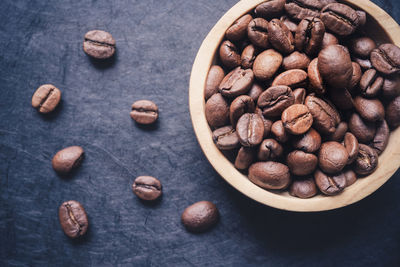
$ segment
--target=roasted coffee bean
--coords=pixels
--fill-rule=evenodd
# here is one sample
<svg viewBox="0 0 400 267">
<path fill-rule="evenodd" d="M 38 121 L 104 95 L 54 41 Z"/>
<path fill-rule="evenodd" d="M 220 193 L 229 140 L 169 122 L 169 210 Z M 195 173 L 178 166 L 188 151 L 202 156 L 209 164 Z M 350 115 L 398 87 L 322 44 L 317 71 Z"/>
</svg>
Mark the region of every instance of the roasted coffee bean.
<svg viewBox="0 0 400 267">
<path fill-rule="evenodd" d="M 229 27 L 225 34 L 225 36 L 228 40 L 233 41 L 238 41 L 242 39 L 246 36 L 247 32 L 247 27 L 251 20 L 253 19 L 251 15 L 247 14 L 246 14 L 234 22 L 232 26 Z"/>
<path fill-rule="evenodd" d="M 339 194 L 346 186 L 346 179 L 345 175 L 341 172 L 336 174 L 327 174 L 318 169 L 317 169 L 314 175 L 315 180 L 316 184 L 321 192 L 326 195 L 331 196 Z"/>
<path fill-rule="evenodd" d="M 219 49 L 219 55 L 222 62 L 225 67 L 229 69 L 232 69 L 241 65 L 241 56 L 237 48 L 233 43 L 228 40 L 225 40 L 221 45 Z"/>
<path fill-rule="evenodd" d="M 323 81 L 323 79 L 318 68 L 318 58 L 314 58 L 310 63 L 308 67 L 308 75 L 310 88 L 316 93 L 320 95 L 324 94 L 326 91 L 326 87 Z"/>
<path fill-rule="evenodd" d="M 51 112 L 56 108 L 59 103 L 61 99 L 61 91 L 53 85 L 49 84 L 44 84 L 39 87 L 35 92 L 32 97 L 32 106 L 36 109 L 41 113 L 45 114 Z"/>
<path fill-rule="evenodd" d="M 247 93 L 251 87 L 254 79 L 254 75 L 251 69 L 247 69 L 245 70 L 240 67 L 237 67 L 225 76 L 220 85 L 219 90 L 222 95 L 228 97 L 233 97 Z"/>
<path fill-rule="evenodd" d="M 77 238 L 84 235 L 87 231 L 89 223 L 86 212 L 82 205 L 78 201 L 70 200 L 70 201 L 63 202 L 59 208 L 59 218 L 60 224 L 64 232 L 68 237 L 73 238 Z"/>
<path fill-rule="evenodd" d="M 161 182 L 157 179 L 151 176 L 140 176 L 135 179 L 135 180 L 132 186 L 133 191 L 136 196 L 143 200 L 149 201 L 153 201 L 159 198 L 162 194 L 162 187 Z"/>
<path fill-rule="evenodd" d="M 262 18 L 255 18 L 248 24 L 247 33 L 248 37 L 252 44 L 260 48 L 261 48 L 265 49 L 269 47 L 268 32 L 268 21 Z"/>
<path fill-rule="evenodd" d="M 255 102 L 253 103 L 257 103 L 257 101 L 259 97 L 263 91 L 262 87 L 258 84 L 257 83 L 253 83 L 253 84 L 248 93 L 248 94 L 252 99 Z"/>
<path fill-rule="evenodd" d="M 264 116 L 268 118 L 273 117 L 280 116 L 284 109 L 295 103 L 294 102 L 294 96 L 292 90 L 287 86 L 273 86 L 264 91 L 260 96 L 257 103 L 258 107 L 262 110 Z"/>
<path fill-rule="evenodd" d="M 363 26 L 365 25 L 367 20 L 367 16 L 366 12 L 365 12 L 361 10 L 357 10 L 356 12 L 359 18 L 359 22 L 358 27 Z"/>
<path fill-rule="evenodd" d="M 279 159 L 283 154 L 283 149 L 282 145 L 278 143 L 275 139 L 265 139 L 260 145 L 259 147 L 257 156 L 260 161 L 273 161 Z"/>
<path fill-rule="evenodd" d="M 337 142 L 333 141 L 329 141 L 322 144 L 320 149 L 318 158 L 319 162 L 319 167 L 326 173 L 337 173 L 341 171 L 346 165 L 349 159 L 349 155 L 345 147 L 341 144 Z"/>
<path fill-rule="evenodd" d="M 318 193 L 317 187 L 316 185 L 313 177 L 309 177 L 305 179 L 298 179 L 293 181 L 291 185 L 289 190 L 289 194 L 296 197 L 306 199 L 306 198 L 310 198 L 314 196 Z"/>
<path fill-rule="evenodd" d="M 259 114 L 263 121 L 264 127 L 264 138 L 268 137 L 269 133 L 270 133 L 273 122 L 272 121 L 267 119 L 264 117 L 260 108 L 256 107 L 255 113 L 258 114 Z"/>
<path fill-rule="evenodd" d="M 205 114 L 208 124 L 212 127 L 218 127 L 223 126 L 227 124 L 229 120 L 229 108 L 228 104 L 224 98 L 220 93 L 217 93 L 210 97 L 207 101 L 205 105 Z"/>
<path fill-rule="evenodd" d="M 356 173 L 351 169 L 345 169 L 343 172 L 344 175 L 346 179 L 346 187 L 347 187 L 355 183 L 357 179 Z"/>
<path fill-rule="evenodd" d="M 265 81 L 271 79 L 275 74 L 281 65 L 283 60 L 282 55 L 276 51 L 272 49 L 269 49 L 259 54 L 256 58 L 253 64 L 253 71 L 256 78 L 261 81 Z"/>
<path fill-rule="evenodd" d="M 181 219 L 182 223 L 188 231 L 196 233 L 207 231 L 217 223 L 219 219 L 219 212 L 215 204 L 209 201 L 201 201 L 193 204 L 187 207 L 182 214 Z"/>
<path fill-rule="evenodd" d="M 379 120 L 383 120 L 385 116 L 385 110 L 381 102 L 377 99 L 367 99 L 360 96 L 357 96 L 354 100 L 354 106 L 355 108 L 362 118 L 368 121 L 374 122 Z"/>
<path fill-rule="evenodd" d="M 84 37 L 83 49 L 86 54 L 96 59 L 106 59 L 111 57 L 114 55 L 116 48 L 116 42 L 110 33 L 100 30 L 93 30 L 86 33 Z"/>
<path fill-rule="evenodd" d="M 355 62 L 359 64 L 362 69 L 366 70 L 372 68 L 372 64 L 370 60 L 368 59 L 364 59 L 353 57 L 355 58 L 353 58 Z"/>
<path fill-rule="evenodd" d="M 392 100 L 388 105 L 386 109 L 386 120 L 390 127 L 394 129 L 400 126 L 400 96 L 398 96 Z"/>
<path fill-rule="evenodd" d="M 243 114 L 248 113 L 254 113 L 255 109 L 255 104 L 253 100 L 250 96 L 246 95 L 241 95 L 234 99 L 230 106 L 230 120 L 233 127 L 235 127 L 238 120 Z"/>
<path fill-rule="evenodd" d="M 297 28 L 297 24 L 289 19 L 287 16 L 282 16 L 280 19 L 285 26 L 294 34 L 296 32 Z"/>
<path fill-rule="evenodd" d="M 319 0 L 323 7 L 329 4 L 333 3 L 337 3 L 337 1 L 335 0 Z"/>
<path fill-rule="evenodd" d="M 359 146 L 359 144 L 357 138 L 352 133 L 348 132 L 347 132 L 344 137 L 343 144 L 347 151 L 349 156 L 348 159 L 347 164 L 351 164 L 356 158 L 358 154 Z"/>
<path fill-rule="evenodd" d="M 249 166 L 253 163 L 255 156 L 255 152 L 253 148 L 243 147 L 241 147 L 238 152 L 234 165 L 237 169 L 242 170 L 248 169 Z"/>
<path fill-rule="evenodd" d="M 370 58 L 371 62 L 375 69 L 384 74 L 387 75 L 398 73 L 400 73 L 400 48 L 393 44 L 388 43 L 380 45 L 377 49 L 374 49 L 371 53 Z"/>
<path fill-rule="evenodd" d="M 257 52 L 257 48 L 253 45 L 251 44 L 247 46 L 246 46 L 243 51 L 241 55 L 241 66 L 245 69 L 251 69 L 253 66 L 254 61 L 256 57 Z"/>
<path fill-rule="evenodd" d="M 273 123 L 271 127 L 271 133 L 275 136 L 276 140 L 280 142 L 280 143 L 284 143 L 288 141 L 289 137 L 289 135 L 287 131 L 285 129 L 281 120 L 278 120 Z"/>
<path fill-rule="evenodd" d="M 327 139 L 331 141 L 341 142 L 343 139 L 345 135 L 348 130 L 348 125 L 347 123 L 342 121 L 342 122 L 339 123 L 335 131 L 331 134 L 327 136 Z"/>
<path fill-rule="evenodd" d="M 354 104 L 352 96 L 349 91 L 345 88 L 340 88 L 342 89 L 336 88 L 331 88 L 328 90 L 328 94 L 331 100 L 335 106 L 341 110 L 348 110 L 352 108 L 353 108 Z"/>
<path fill-rule="evenodd" d="M 272 83 L 271 86 L 285 85 L 290 87 L 293 89 L 306 86 L 307 82 L 308 75 L 307 74 L 304 70 L 298 69 L 293 69 L 283 72 L 276 77 Z"/>
<path fill-rule="evenodd" d="M 363 144 L 359 144 L 359 152 L 354 165 L 354 170 L 357 174 L 364 175 L 368 175 L 375 171 L 375 170 L 378 165 L 378 155 L 375 149 Z"/>
<path fill-rule="evenodd" d="M 307 70 L 309 63 L 310 65 L 310 60 L 308 56 L 306 54 L 296 51 L 292 53 L 284 58 L 283 61 L 282 65 L 285 70 L 296 69 L 298 69 Z"/>
<path fill-rule="evenodd" d="M 285 9 L 288 15 L 292 18 L 296 20 L 301 20 L 307 17 L 318 17 L 319 13 L 323 6 L 321 2 L 318 0 L 287 0 L 285 5 Z"/>
<path fill-rule="evenodd" d="M 302 150 L 302 151 L 310 153 L 314 153 L 314 152 L 318 151 L 321 145 L 321 137 L 319 133 L 312 128 L 309 131 L 302 135 L 297 136 L 293 136 L 292 142 L 292 146 L 296 149 Z"/>
<path fill-rule="evenodd" d="M 372 51 L 376 48 L 376 44 L 374 40 L 368 37 L 362 36 L 364 37 L 359 37 L 351 39 L 349 43 L 349 48 L 352 53 L 357 57 L 364 58 L 369 58 Z"/>
<path fill-rule="evenodd" d="M 398 76 L 390 77 L 388 77 L 384 79 L 384 82 L 382 88 L 382 95 L 386 98 L 393 98 L 399 95 L 400 95 L 400 76 L 396 75 Z"/>
<path fill-rule="evenodd" d="M 333 3 L 329 4 L 322 9 L 320 17 L 324 24 L 327 29 L 336 34 L 342 36 L 347 36 L 355 32 L 360 23 L 359 21 L 359 17 L 355 10 L 349 6 L 339 3 Z"/>
<path fill-rule="evenodd" d="M 361 94 L 364 96 L 369 97 L 373 97 L 377 96 L 381 89 L 383 85 L 384 81 L 383 77 L 379 76 L 379 73 L 374 69 L 368 69 L 363 75 L 360 81 L 360 86 Z"/>
<path fill-rule="evenodd" d="M 306 153 L 300 150 L 297 150 L 290 152 L 287 157 L 287 164 L 291 173 L 295 175 L 301 176 L 308 175 L 314 172 L 316 168 L 318 163 L 318 159 L 315 155 L 310 153 Z"/>
<path fill-rule="evenodd" d="M 299 24 L 296 31 L 295 38 L 295 46 L 298 51 L 304 51 L 308 55 L 313 55 L 317 53 L 321 46 L 325 32 L 325 27 L 323 23 L 319 18 L 313 17 L 305 17 Z"/>
<path fill-rule="evenodd" d="M 295 98 L 295 100 L 294 104 L 304 104 L 305 98 L 307 93 L 305 89 L 303 88 L 298 88 L 294 90 L 293 89 L 293 94 Z"/>
<path fill-rule="evenodd" d="M 219 149 L 222 150 L 231 150 L 239 147 L 240 145 L 239 139 L 235 129 L 230 124 L 229 126 L 225 126 L 214 130 L 212 134 L 214 142 Z"/>
<path fill-rule="evenodd" d="M 343 46 L 339 45 L 332 45 L 325 48 L 319 53 L 318 58 L 318 68 L 321 75 L 324 81 L 333 87 L 346 88 L 351 80 L 352 76 L 353 68 L 349 53 L 347 49 Z"/>
<path fill-rule="evenodd" d="M 151 124 L 155 122 L 158 119 L 159 113 L 157 105 L 153 102 L 148 100 L 140 100 L 133 103 L 131 109 L 132 109 L 130 113 L 131 118 L 140 124 Z"/>
<path fill-rule="evenodd" d="M 389 127 L 386 121 L 384 120 L 383 120 L 377 123 L 377 128 L 374 139 L 372 141 L 370 145 L 370 147 L 374 148 L 377 152 L 379 156 L 383 152 L 387 146 L 389 140 L 390 132 Z"/>
<path fill-rule="evenodd" d="M 327 47 L 328 46 L 333 45 L 337 45 L 339 44 L 339 40 L 336 37 L 336 36 L 328 32 L 324 32 L 326 33 L 324 34 L 321 46 L 321 49 L 323 49 Z"/>
<path fill-rule="evenodd" d="M 219 87 L 219 86 L 221 82 L 225 76 L 224 70 L 219 66 L 217 65 L 213 65 L 210 69 L 206 80 L 205 91 L 205 98 L 206 100 L 210 98 L 213 94 L 218 93 Z"/>
<path fill-rule="evenodd" d="M 263 139 L 264 133 L 264 123 L 260 115 L 252 113 L 247 113 L 242 115 L 238 121 L 236 127 L 236 131 L 238 135 L 241 144 L 246 147 L 252 147 L 257 145 L 261 143 Z"/>
<path fill-rule="evenodd" d="M 327 102 L 317 97 L 311 95 L 306 97 L 305 104 L 313 116 L 313 122 L 314 128 L 324 134 L 328 134 L 332 133 L 336 130 L 336 126 L 338 125 L 341 120 L 339 114 L 335 108 Z"/>
<path fill-rule="evenodd" d="M 255 8 L 254 12 L 256 16 L 265 18 L 266 19 L 270 19 L 278 16 L 283 13 L 284 10 L 285 0 L 270 0 L 260 4 Z"/>
<path fill-rule="evenodd" d="M 255 184 L 265 189 L 283 189 L 287 188 L 291 181 L 289 169 L 286 165 L 278 162 L 269 161 L 267 162 L 258 162 L 253 164 L 249 167 L 249 171 L 248 176 L 249 180 Z"/>
<path fill-rule="evenodd" d="M 65 175 L 69 174 L 74 170 L 80 166 L 84 158 L 84 151 L 82 147 L 78 146 L 70 146 L 59 151 L 55 154 L 52 160 L 52 166 L 55 171 L 59 174 L 61 175 Z"/>
<path fill-rule="evenodd" d="M 293 35 L 287 27 L 278 19 L 273 19 L 269 22 L 268 27 L 268 35 L 269 43 L 277 50 L 285 54 L 288 54 L 294 51 L 294 39 Z"/>
<path fill-rule="evenodd" d="M 353 88 L 356 88 L 360 81 L 363 74 L 361 68 L 359 64 L 355 62 L 352 62 L 353 70 L 353 72 L 352 77 L 348 86 L 349 91 L 350 90 L 353 90 Z"/>
<path fill-rule="evenodd" d="M 353 113 L 350 118 L 349 121 L 348 125 L 351 132 L 355 135 L 359 142 L 363 143 L 367 143 L 371 141 L 374 138 L 376 130 L 375 127 L 375 123 L 371 122 L 365 121 L 356 113 Z"/>
<path fill-rule="evenodd" d="M 313 117 L 306 105 L 300 104 L 293 104 L 293 105 L 285 109 L 282 114 L 281 118 L 283 125 L 288 132 L 294 135 L 298 135 L 303 134 L 308 131 L 311 127 L 313 123 Z"/>
</svg>

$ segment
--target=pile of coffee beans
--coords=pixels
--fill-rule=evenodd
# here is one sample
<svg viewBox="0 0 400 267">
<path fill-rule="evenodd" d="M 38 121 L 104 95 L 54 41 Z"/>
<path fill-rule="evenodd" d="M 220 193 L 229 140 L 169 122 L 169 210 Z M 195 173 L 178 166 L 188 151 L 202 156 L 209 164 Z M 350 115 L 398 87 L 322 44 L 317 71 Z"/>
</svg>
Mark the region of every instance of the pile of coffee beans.
<svg viewBox="0 0 400 267">
<path fill-rule="evenodd" d="M 386 149 L 391 130 L 400 125 L 400 48 L 390 43 L 383 43 L 368 37 L 368 28 L 364 26 L 369 18 L 365 12 L 334 0 L 271 0 L 262 3 L 249 13 L 236 20 L 227 30 L 218 50 L 217 64 L 210 67 L 205 87 L 205 117 L 213 131 L 212 136 L 216 146 L 234 161 L 234 166 L 248 175 L 249 180 L 264 189 L 283 190 L 287 189 L 291 195 L 301 198 L 311 198 L 320 192 L 326 195 L 336 195 L 355 182 L 357 178 L 371 174 L 378 167 L 378 156 Z"/>
</svg>

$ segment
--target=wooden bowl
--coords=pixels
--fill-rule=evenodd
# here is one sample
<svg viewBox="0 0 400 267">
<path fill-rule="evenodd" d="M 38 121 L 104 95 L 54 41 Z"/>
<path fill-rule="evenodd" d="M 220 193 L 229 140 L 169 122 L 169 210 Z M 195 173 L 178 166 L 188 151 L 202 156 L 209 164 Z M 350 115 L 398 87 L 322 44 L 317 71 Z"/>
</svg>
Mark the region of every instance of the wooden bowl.
<svg viewBox="0 0 400 267">
<path fill-rule="evenodd" d="M 216 56 L 219 45 L 224 37 L 224 33 L 236 19 L 249 12 L 265 0 L 242 0 L 229 10 L 215 25 L 204 40 L 197 54 L 191 73 L 189 95 L 190 113 L 195 133 L 202 149 L 208 160 L 215 169 L 228 183 L 247 196 L 254 200 L 269 206 L 285 210 L 306 212 L 330 210 L 346 206 L 361 200 L 372 193 L 385 183 L 396 171 L 400 165 L 400 127 L 391 134 L 388 146 L 379 158 L 379 165 L 375 172 L 368 176 L 357 180 L 355 184 L 350 186 L 337 196 L 330 196 L 318 195 L 309 199 L 302 199 L 290 196 L 287 192 L 274 192 L 265 190 L 252 183 L 247 177 L 237 170 L 231 162 L 221 153 L 212 140 L 212 132 L 206 120 L 205 111 L 204 91 L 206 78 L 211 65 L 216 62 Z M 379 43 L 390 42 L 400 46 L 400 26 L 388 14 L 376 5 L 368 0 L 345 0 L 348 4 L 365 11 L 369 14 L 366 29 L 370 29 L 369 35 Z"/>
</svg>

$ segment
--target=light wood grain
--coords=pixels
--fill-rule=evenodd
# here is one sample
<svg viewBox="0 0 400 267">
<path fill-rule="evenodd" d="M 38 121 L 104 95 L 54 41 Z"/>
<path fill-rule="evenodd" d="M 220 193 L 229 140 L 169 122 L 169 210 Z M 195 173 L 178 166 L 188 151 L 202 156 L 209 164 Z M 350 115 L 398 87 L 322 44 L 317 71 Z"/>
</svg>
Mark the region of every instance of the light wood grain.
<svg viewBox="0 0 400 267">
<path fill-rule="evenodd" d="M 332 197 L 320 195 L 310 199 L 301 199 L 290 196 L 287 192 L 279 193 L 267 191 L 250 182 L 247 177 L 239 172 L 233 165 L 217 148 L 213 143 L 211 130 L 207 123 L 205 116 L 205 109 L 204 92 L 205 82 L 209 68 L 215 60 L 215 54 L 227 28 L 238 18 L 251 10 L 257 5 L 266 0 L 244 0 L 239 2 L 226 13 L 217 23 L 209 33 L 201 45 L 193 65 L 190 81 L 189 98 L 190 112 L 194 129 L 202 150 L 213 167 L 227 182 L 241 192 L 254 200 L 269 206 L 285 210 L 298 211 L 321 211 L 334 209 L 349 205 L 362 199 L 374 192 L 388 180 L 393 175 L 400 165 L 400 128 L 392 132 L 387 149 L 379 158 L 379 165 L 376 171 L 368 177 L 359 178 L 356 183 L 346 189 L 339 195 Z M 400 27 L 387 13 L 368 0 L 348 0 L 347 2 L 353 6 L 362 9 L 371 15 L 375 20 L 368 19 L 368 28 L 374 38 L 378 38 L 378 43 L 390 41 L 400 46 Z"/>
</svg>

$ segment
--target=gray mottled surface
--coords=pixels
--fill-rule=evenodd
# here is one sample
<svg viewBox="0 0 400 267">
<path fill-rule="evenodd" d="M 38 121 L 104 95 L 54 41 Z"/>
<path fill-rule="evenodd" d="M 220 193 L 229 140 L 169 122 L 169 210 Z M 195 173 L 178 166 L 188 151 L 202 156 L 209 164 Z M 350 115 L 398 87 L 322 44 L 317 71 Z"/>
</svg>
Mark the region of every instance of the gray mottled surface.
<svg viewBox="0 0 400 267">
<path fill-rule="evenodd" d="M 233 0 L 157 0 L 51 0 L 1 0 L 0 8 L 0 266 L 244 266 L 248 265 L 279 266 L 394 266 L 400 263 L 400 172 L 373 195 L 354 205 L 336 211 L 308 214 L 286 212 L 262 206 L 246 198 L 225 183 L 210 166 L 198 145 L 192 129 L 188 107 L 188 85 L 191 66 L 203 39 L 215 23 L 237 1 Z M 180 214 L 187 205 L 203 199 L 214 201 L 219 207 L 222 219 L 212 231 L 198 235 L 188 234 L 180 224 Z M 70 241 L 60 229 L 57 215 L 58 205 L 69 199 L 79 200 L 86 207 L 90 220 L 90 229 L 86 237 L 78 241 Z M 82 51 L 81 43 L 85 32 L 96 28 L 107 30 L 116 38 L 118 49 L 116 60 L 107 66 L 92 63 Z M 52 170 L 50 161 L 56 151 L 68 145 L 83 145 L 87 156 L 82 166 L 71 179 L 61 179 Z M 63 91 L 62 105 L 53 116 L 41 116 L 30 105 L 32 93 L 42 83 L 53 83 Z M 155 205 L 145 205 L 132 194 L 131 185 L 135 176 L 144 174 L 158 177 L 164 185 L 164 198 Z M 132 101 L 143 98 L 153 100 L 158 104 L 161 112 L 159 123 L 153 127 L 139 127 L 128 117 Z M 400 5 L 394 0 L 374 0 L 400 22 Z"/>
</svg>

